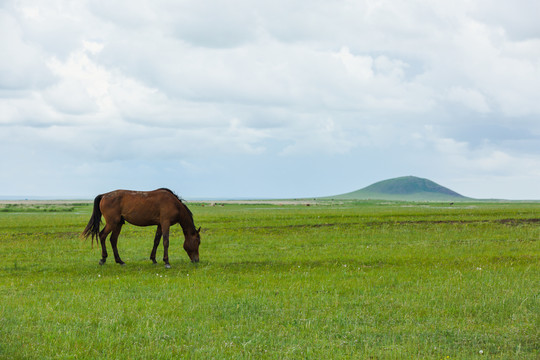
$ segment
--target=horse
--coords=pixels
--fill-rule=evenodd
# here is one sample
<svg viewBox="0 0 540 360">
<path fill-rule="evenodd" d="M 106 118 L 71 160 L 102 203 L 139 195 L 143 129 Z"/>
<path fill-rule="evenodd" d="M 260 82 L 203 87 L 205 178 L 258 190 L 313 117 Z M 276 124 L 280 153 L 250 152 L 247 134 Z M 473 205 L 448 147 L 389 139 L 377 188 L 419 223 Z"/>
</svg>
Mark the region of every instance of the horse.
<svg viewBox="0 0 540 360">
<path fill-rule="evenodd" d="M 192 213 L 179 197 L 170 190 L 165 188 L 161 188 L 153 191 L 141 191 L 117 190 L 99 195 L 94 199 L 93 212 L 89 221 L 81 236 L 85 238 L 92 237 L 92 243 L 99 238 L 102 250 L 102 257 L 98 264 L 104 265 L 107 259 L 106 240 L 107 236 L 111 233 L 110 241 L 116 263 L 122 265 L 126 264 L 120 258 L 117 247 L 118 236 L 125 222 L 138 226 L 148 226 L 157 225 L 152 252 L 149 258 L 156 264 L 156 251 L 162 236 L 164 252 L 163 260 L 166 268 L 170 268 L 168 253 L 169 241 L 169 232 L 170 226 L 179 223 L 182 228 L 185 240 L 183 246 L 191 261 L 195 263 L 199 261 L 200 230 L 195 227 Z M 101 218 L 102 214 L 106 222 L 105 227 L 100 231 Z"/>
</svg>

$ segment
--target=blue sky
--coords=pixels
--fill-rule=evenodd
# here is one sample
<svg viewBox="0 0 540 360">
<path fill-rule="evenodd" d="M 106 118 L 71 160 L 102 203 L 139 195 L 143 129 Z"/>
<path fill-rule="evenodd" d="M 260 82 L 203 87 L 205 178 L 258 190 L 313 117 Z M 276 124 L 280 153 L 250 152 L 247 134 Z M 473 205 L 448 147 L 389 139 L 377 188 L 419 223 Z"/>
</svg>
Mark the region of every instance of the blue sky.
<svg viewBox="0 0 540 360">
<path fill-rule="evenodd" d="M 6 1 L 0 2 L 0 130 L 0 196 L 89 197 L 118 188 L 145 190 L 168 186 L 184 198 L 273 198 L 326 196 L 349 192 L 388 178 L 411 175 L 428 178 L 467 196 L 481 198 L 540 199 L 540 30 L 538 1 L 460 0 L 451 2 L 415 1 L 138 1 Z"/>
</svg>

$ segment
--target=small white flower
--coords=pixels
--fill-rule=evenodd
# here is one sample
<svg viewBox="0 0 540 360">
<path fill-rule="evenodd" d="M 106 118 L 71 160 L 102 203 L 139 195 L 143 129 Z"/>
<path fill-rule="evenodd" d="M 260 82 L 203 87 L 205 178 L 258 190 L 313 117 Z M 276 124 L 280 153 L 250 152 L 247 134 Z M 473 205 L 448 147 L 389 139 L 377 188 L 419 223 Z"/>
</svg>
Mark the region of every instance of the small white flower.
<svg viewBox="0 0 540 360">
<path fill-rule="evenodd" d="M 483 350 L 479 350 L 479 354 L 483 355 L 481 354 L 483 354 Z"/>
<path fill-rule="evenodd" d="M 483 269 L 481 267 L 477 267 L 476 270 L 480 271 Z"/>
<path fill-rule="evenodd" d="M 98 277 L 101 277 L 100 273 L 99 275 L 98 273 Z"/>
</svg>

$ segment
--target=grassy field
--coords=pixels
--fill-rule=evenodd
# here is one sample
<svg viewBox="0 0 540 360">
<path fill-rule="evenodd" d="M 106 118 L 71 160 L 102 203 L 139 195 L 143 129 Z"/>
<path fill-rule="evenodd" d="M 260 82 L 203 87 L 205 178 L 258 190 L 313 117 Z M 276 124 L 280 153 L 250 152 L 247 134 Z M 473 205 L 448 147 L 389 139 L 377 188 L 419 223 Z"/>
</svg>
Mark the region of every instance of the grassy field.
<svg viewBox="0 0 540 360">
<path fill-rule="evenodd" d="M 172 229 L 170 254 L 172 269 L 150 263 L 149 256 L 155 229 L 124 226 L 119 242 L 120 255 L 127 264 L 121 267 L 112 261 L 99 267 L 100 250 L 78 237 L 90 217 L 91 205 L 65 204 L 41 208 L 14 206 L 0 211 L 0 359 L 303 359 L 538 359 L 540 355 L 540 203 L 481 203 L 431 204 L 359 202 L 325 203 L 309 206 L 292 205 L 230 204 L 212 207 L 190 204 L 197 226 L 202 226 L 201 263 L 191 264 L 182 247 L 183 238 L 179 225 Z"/>
</svg>

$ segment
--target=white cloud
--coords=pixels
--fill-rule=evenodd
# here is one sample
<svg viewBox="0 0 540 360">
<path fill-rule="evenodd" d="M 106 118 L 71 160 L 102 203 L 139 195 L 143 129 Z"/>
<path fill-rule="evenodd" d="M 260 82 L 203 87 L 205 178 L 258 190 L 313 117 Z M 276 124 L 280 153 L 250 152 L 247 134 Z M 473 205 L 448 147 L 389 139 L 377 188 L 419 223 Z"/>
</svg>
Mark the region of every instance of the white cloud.
<svg viewBox="0 0 540 360">
<path fill-rule="evenodd" d="M 373 60 L 371 56 L 355 56 L 351 54 L 348 48 L 344 47 L 335 56 L 340 59 L 343 63 L 346 69 L 347 73 L 356 78 L 360 81 L 368 81 L 375 75 L 372 68 L 373 64 Z"/>
<path fill-rule="evenodd" d="M 448 99 L 455 102 L 459 103 L 469 108 L 474 111 L 481 113 L 487 113 L 491 110 L 483 94 L 477 90 L 473 89 L 469 89 L 458 87 L 452 87 L 448 93 Z"/>
<path fill-rule="evenodd" d="M 540 28 L 538 25 L 538 15 L 540 12 L 540 3 L 534 0 L 509 2 L 502 0 L 492 1 L 494 0 L 480 0 L 475 2 L 473 13 L 475 17 L 491 26 L 502 28 L 512 39 L 517 41 L 534 38 L 540 38 Z"/>
<path fill-rule="evenodd" d="M 526 169 L 537 165 L 540 155 L 533 145 L 540 135 L 540 102 L 536 101 L 540 90 L 540 32 L 536 17 L 537 3 L 523 0 L 511 3 L 461 0 L 446 4 L 422 0 L 408 1 L 300 1 L 254 2 L 241 0 L 206 3 L 191 1 L 74 2 L 58 0 L 53 3 L 24 0 L 4 2 L 0 7 L 0 42 L 6 56 L 0 57 L 0 150 L 20 148 L 15 139 L 25 139 L 32 152 L 47 154 L 49 150 L 64 154 L 67 168 L 76 156 L 84 163 L 141 161 L 141 172 L 156 155 L 175 164 L 190 164 L 197 160 L 213 163 L 217 156 L 228 153 L 233 164 L 235 156 L 321 159 L 342 156 L 360 157 L 376 152 L 380 163 L 389 164 L 396 158 L 427 152 L 422 161 L 433 162 L 456 173 L 473 172 L 478 176 L 501 176 L 504 172 L 525 173 L 528 178 L 538 175 Z"/>
<path fill-rule="evenodd" d="M 94 111 L 98 109 L 103 112 L 111 111 L 112 104 L 108 95 L 111 79 L 111 75 L 107 70 L 93 62 L 88 56 L 85 50 L 76 50 L 68 57 L 67 61 L 62 62 L 53 57 L 48 63 L 50 70 L 59 78 L 60 82 L 49 89 L 45 90 L 46 96 L 59 111 L 65 111 L 69 113 L 84 113 Z M 83 45 L 87 46 L 88 42 Z"/>
<path fill-rule="evenodd" d="M 348 134 L 344 132 L 340 125 L 336 123 L 333 119 L 329 118 L 310 122 L 303 124 L 302 129 L 289 134 L 292 144 L 285 147 L 280 155 L 300 155 L 320 153 L 320 146 L 325 148 L 324 153 L 337 154 L 344 154 L 350 152 L 353 148 L 357 146 L 357 142 Z M 286 134 L 282 134 L 281 138 L 288 138 Z"/>
<path fill-rule="evenodd" d="M 44 55 L 37 44 L 30 43 L 24 40 L 23 30 L 16 20 L 13 16 L 0 9 L 0 43 L 2 47 L 3 56 L 0 57 L 0 89 L 4 91 L 23 91 L 41 87 L 51 81 L 51 77 L 45 65 L 42 61 Z"/>
<path fill-rule="evenodd" d="M 491 143 L 486 142 L 476 147 L 472 147 L 469 143 L 449 138 L 438 138 L 431 133 L 427 139 L 432 145 L 443 164 L 450 166 L 458 173 L 480 176 L 490 174 L 496 176 L 501 176 L 505 175 L 514 177 L 518 174 L 528 177 L 536 177 L 540 175 L 540 159 L 531 154 L 516 154 L 494 147 Z"/>
</svg>

